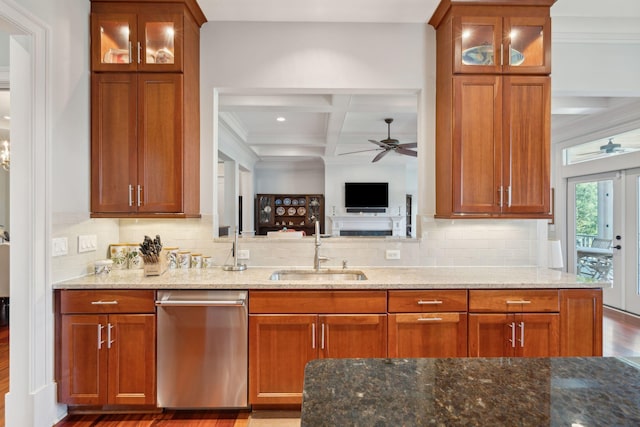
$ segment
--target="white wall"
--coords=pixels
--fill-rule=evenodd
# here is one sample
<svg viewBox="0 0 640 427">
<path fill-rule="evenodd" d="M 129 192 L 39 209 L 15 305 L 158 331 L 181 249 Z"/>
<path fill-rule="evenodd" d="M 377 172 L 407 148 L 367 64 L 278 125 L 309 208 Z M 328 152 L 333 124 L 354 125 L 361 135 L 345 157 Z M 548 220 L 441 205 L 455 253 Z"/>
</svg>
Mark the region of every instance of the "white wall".
<svg viewBox="0 0 640 427">
<path fill-rule="evenodd" d="M 554 96 L 563 95 L 571 96 L 577 94 L 589 96 L 640 96 L 640 43 L 630 44 L 594 43 L 557 43 L 553 45 L 552 60 L 552 90 Z"/>
<path fill-rule="evenodd" d="M 372 163 L 356 165 L 339 164 L 328 164 L 326 168 L 325 185 L 327 190 L 325 198 L 326 204 L 325 212 L 327 216 L 332 215 L 335 207 L 335 215 L 346 215 L 344 200 L 344 182 L 389 182 L 389 207 L 386 214 L 393 215 L 405 215 L 405 198 L 408 187 L 407 181 L 409 177 L 406 168 L 401 165 L 392 163 Z M 412 179 L 417 182 L 417 176 L 413 175 Z"/>
<path fill-rule="evenodd" d="M 325 172 L 322 168 L 314 167 L 305 168 L 299 167 L 291 167 L 287 168 L 285 164 L 282 168 L 275 167 L 256 168 L 254 175 L 255 179 L 254 189 L 256 194 L 272 193 L 279 194 L 325 194 Z"/>
</svg>

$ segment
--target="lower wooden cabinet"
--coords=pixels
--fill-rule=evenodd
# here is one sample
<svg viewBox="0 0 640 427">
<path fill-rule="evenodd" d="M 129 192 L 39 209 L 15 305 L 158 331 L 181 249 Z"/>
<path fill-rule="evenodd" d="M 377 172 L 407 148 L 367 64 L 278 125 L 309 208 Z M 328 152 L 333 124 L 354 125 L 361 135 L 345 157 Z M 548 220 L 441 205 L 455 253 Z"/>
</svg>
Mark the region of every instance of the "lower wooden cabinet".
<svg viewBox="0 0 640 427">
<path fill-rule="evenodd" d="M 388 308 L 389 312 L 388 325 L 389 332 L 388 337 L 389 341 L 388 352 L 389 357 L 411 358 L 416 357 L 467 357 L 467 290 L 440 290 L 400 291 L 390 290 Z"/>
<path fill-rule="evenodd" d="M 386 291 L 313 291 L 309 292 L 291 291 L 287 292 L 255 291 L 250 293 L 249 339 L 249 400 L 252 405 L 301 405 L 305 364 L 317 358 L 379 358 L 387 356 L 387 334 Z M 269 315 L 270 307 L 280 312 Z M 311 313 L 297 313 L 304 310 Z M 363 312 L 371 310 L 375 313 Z"/>
<path fill-rule="evenodd" d="M 534 314 L 530 313 L 510 314 L 506 313 L 486 314 L 473 314 L 469 315 L 469 356 L 474 357 L 555 357 L 559 356 L 559 314 L 555 313 Z"/>
<path fill-rule="evenodd" d="M 579 357 L 602 356 L 603 348 L 602 336 L 603 300 L 601 289 L 562 289 L 560 293 L 560 314 L 561 318 L 560 327 L 560 357 Z"/>
<path fill-rule="evenodd" d="M 551 289 L 535 290 L 509 289 L 511 290 L 469 290 L 469 356 L 474 357 L 554 357 L 559 356 L 560 343 L 559 332 L 560 319 L 559 310 L 559 291 Z"/>
<path fill-rule="evenodd" d="M 61 291 L 62 308 L 58 316 L 59 322 L 57 372 L 59 401 L 71 405 L 90 405 L 94 406 L 115 405 L 154 405 L 156 400 L 156 375 L 155 362 L 156 320 L 153 307 L 153 291 L 145 293 L 141 299 L 134 290 L 129 293 L 92 291 Z M 125 313 L 128 311 L 142 311 L 147 313 Z"/>
</svg>

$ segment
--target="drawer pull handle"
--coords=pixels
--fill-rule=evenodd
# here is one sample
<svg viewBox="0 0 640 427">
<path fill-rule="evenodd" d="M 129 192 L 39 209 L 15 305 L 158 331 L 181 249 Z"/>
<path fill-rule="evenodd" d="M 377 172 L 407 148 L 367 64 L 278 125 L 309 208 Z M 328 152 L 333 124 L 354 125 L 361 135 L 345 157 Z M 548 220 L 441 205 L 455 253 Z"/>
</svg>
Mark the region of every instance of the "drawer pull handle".
<svg viewBox="0 0 640 427">
<path fill-rule="evenodd" d="M 508 300 L 507 299 L 506 304 L 531 304 L 531 301 L 527 300 Z"/>
<path fill-rule="evenodd" d="M 442 318 L 438 317 L 434 317 L 426 318 L 421 317 L 416 320 L 421 321 L 442 321 Z"/>
<path fill-rule="evenodd" d="M 99 300 L 101 301 L 92 301 L 91 304 L 94 305 L 117 305 L 118 303 L 119 302 L 115 300 L 113 301 L 103 301 Z"/>
<path fill-rule="evenodd" d="M 433 305 L 442 304 L 443 302 L 444 301 L 436 300 L 431 300 L 427 301 L 423 300 L 420 300 L 416 303 L 419 305 Z"/>
</svg>

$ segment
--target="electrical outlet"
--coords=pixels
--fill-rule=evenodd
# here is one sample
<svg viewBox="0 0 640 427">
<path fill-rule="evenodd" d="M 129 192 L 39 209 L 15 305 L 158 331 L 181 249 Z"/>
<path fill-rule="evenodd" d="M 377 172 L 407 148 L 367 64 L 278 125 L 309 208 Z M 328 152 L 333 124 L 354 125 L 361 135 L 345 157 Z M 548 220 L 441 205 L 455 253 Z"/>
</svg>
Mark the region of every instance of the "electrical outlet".
<svg viewBox="0 0 640 427">
<path fill-rule="evenodd" d="M 52 256 L 55 257 L 65 255 L 69 254 L 68 253 L 68 240 L 65 236 L 60 238 L 53 238 L 52 241 Z"/>
<path fill-rule="evenodd" d="M 97 235 L 78 235 L 78 253 L 88 252 L 97 250 Z"/>
<path fill-rule="evenodd" d="M 246 249 L 242 249 L 237 251 L 237 259 L 242 260 L 246 260 L 250 259 L 250 250 Z"/>
<path fill-rule="evenodd" d="M 400 258 L 400 250 L 392 250 L 388 249 L 385 253 L 385 258 L 388 260 L 399 260 Z"/>
</svg>

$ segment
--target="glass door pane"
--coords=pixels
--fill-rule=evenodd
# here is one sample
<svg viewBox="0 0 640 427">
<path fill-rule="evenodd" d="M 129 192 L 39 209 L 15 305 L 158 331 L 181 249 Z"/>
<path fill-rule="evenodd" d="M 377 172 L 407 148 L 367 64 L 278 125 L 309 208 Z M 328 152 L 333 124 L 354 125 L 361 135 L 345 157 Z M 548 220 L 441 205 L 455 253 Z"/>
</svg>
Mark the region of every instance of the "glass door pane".
<svg viewBox="0 0 640 427">
<path fill-rule="evenodd" d="M 605 304 L 620 308 L 622 304 L 622 278 L 617 278 L 618 264 L 614 256 L 614 239 L 616 235 L 615 227 L 619 227 L 618 221 L 620 210 L 615 203 L 616 188 L 619 184 L 619 180 L 604 177 L 600 179 L 586 180 L 571 183 L 570 188 L 574 213 L 572 231 L 575 244 L 573 260 L 573 267 L 576 275 L 610 283 L 610 287 L 605 288 L 604 295 Z"/>
<path fill-rule="evenodd" d="M 145 46 L 146 50 L 145 63 L 150 64 L 175 64 L 175 31 L 174 22 L 154 22 L 150 21 L 145 23 Z"/>
<path fill-rule="evenodd" d="M 625 253 L 625 279 L 624 310 L 640 315 L 640 170 L 633 170 L 628 172 L 626 179 L 627 184 L 626 193 L 626 217 L 627 226 L 625 235 L 618 240 L 614 240 L 614 246 L 619 246 Z"/>
<path fill-rule="evenodd" d="M 543 33 L 543 26 L 513 25 L 509 34 L 510 46 L 511 55 L 507 58 L 509 66 L 540 66 L 544 64 Z"/>
</svg>

